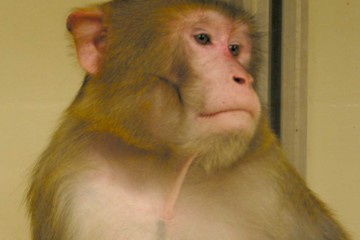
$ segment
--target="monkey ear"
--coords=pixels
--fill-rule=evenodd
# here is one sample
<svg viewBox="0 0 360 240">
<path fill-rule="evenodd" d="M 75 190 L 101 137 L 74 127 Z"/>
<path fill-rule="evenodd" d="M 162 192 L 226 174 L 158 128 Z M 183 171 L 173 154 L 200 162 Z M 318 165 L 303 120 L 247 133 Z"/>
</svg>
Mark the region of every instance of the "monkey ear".
<svg viewBox="0 0 360 240">
<path fill-rule="evenodd" d="M 72 35 L 75 43 L 76 49 L 80 64 L 85 71 L 90 74 L 95 74 L 99 71 L 99 66 L 105 45 L 105 40 L 106 28 L 103 21 L 103 12 L 99 9 L 81 9 L 70 14 L 67 20 L 67 29 Z"/>
</svg>

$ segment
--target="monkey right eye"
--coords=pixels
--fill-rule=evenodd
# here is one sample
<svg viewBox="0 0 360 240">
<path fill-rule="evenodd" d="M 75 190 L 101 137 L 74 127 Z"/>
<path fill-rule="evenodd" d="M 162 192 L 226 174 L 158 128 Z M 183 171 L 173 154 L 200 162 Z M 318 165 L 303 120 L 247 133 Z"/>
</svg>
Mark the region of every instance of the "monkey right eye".
<svg viewBox="0 0 360 240">
<path fill-rule="evenodd" d="M 201 33 L 202 34 L 198 34 L 194 36 L 195 39 L 197 43 L 203 45 L 207 45 L 211 43 L 210 38 L 211 37 L 207 34 Z"/>
</svg>

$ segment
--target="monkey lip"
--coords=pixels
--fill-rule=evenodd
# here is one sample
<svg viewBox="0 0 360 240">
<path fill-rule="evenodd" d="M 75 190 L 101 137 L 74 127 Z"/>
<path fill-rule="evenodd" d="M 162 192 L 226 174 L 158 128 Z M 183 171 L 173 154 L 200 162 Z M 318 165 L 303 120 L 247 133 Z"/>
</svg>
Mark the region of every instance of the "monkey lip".
<svg viewBox="0 0 360 240">
<path fill-rule="evenodd" d="M 242 112 L 249 112 L 243 109 L 227 109 L 229 110 L 224 110 L 208 113 L 201 113 L 200 112 L 199 117 L 204 118 L 209 118 L 217 116 L 225 113 Z"/>
</svg>

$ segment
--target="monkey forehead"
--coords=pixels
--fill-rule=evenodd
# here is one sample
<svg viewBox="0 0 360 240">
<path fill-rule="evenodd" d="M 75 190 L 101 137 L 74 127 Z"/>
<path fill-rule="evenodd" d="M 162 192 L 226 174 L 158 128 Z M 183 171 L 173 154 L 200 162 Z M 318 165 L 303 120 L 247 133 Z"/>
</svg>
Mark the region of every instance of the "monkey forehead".
<svg viewBox="0 0 360 240">
<path fill-rule="evenodd" d="M 225 30 L 229 32 L 239 33 L 243 33 L 248 32 L 249 28 L 248 24 L 241 21 L 235 21 L 229 18 L 225 15 L 217 11 L 210 9 L 198 9 L 187 13 L 187 15 L 179 19 L 180 24 L 176 24 L 176 26 L 187 28 L 203 28 L 210 27 L 213 29 L 221 29 Z"/>
<path fill-rule="evenodd" d="M 249 14 L 243 10 L 238 8 L 232 7 L 226 4 L 221 5 L 219 4 L 215 4 L 218 1 L 210 1 L 206 4 L 196 4 L 194 3 L 167 5 L 159 8 L 155 11 L 155 15 L 163 15 L 164 18 L 156 16 L 159 19 L 163 19 L 171 23 L 179 24 L 180 23 L 189 23 L 193 22 L 202 23 L 208 23 L 208 22 L 221 19 L 230 23 L 245 25 L 254 25 L 254 18 Z M 209 4 L 209 3 L 214 2 L 214 4 Z"/>
<path fill-rule="evenodd" d="M 204 10 L 211 10 L 219 12 L 226 16 L 230 19 L 234 20 L 238 19 L 249 20 L 249 22 L 252 18 L 252 15 L 250 14 L 242 8 L 238 7 L 238 5 L 230 4 L 222 0 L 221 1 L 217 0 L 210 0 L 206 1 L 200 0 L 153 0 L 152 3 L 158 2 L 162 2 L 163 4 L 160 3 L 161 7 L 154 7 L 160 9 L 162 8 L 167 11 L 172 12 L 171 15 L 175 12 L 181 12 L 183 13 L 190 12 L 201 9 Z"/>
<path fill-rule="evenodd" d="M 226 25 L 231 26 L 247 25 L 250 34 L 256 36 L 257 32 L 255 19 L 253 15 L 233 4 L 228 4 L 224 1 L 216 0 L 158 0 L 146 1 L 142 0 L 122 1 L 113 0 L 114 9 L 110 15 L 115 28 L 139 33 L 143 31 L 147 32 L 150 28 L 153 35 L 161 36 L 172 35 L 177 31 L 181 31 L 183 26 L 191 26 L 192 23 L 209 22 L 213 19 L 212 24 L 221 18 L 228 21 Z"/>
</svg>

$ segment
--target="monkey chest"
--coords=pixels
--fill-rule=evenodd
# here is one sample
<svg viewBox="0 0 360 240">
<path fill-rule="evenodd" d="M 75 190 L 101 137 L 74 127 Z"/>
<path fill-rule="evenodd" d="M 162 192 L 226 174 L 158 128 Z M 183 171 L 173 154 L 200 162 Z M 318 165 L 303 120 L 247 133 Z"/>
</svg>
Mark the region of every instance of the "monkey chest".
<svg viewBox="0 0 360 240">
<path fill-rule="evenodd" d="M 76 221 L 73 225 L 77 226 L 77 240 L 89 239 L 116 240 L 128 239 L 133 240 L 199 240 L 203 239 L 210 240 L 226 239 L 230 240 L 267 239 L 263 237 L 257 238 L 249 226 L 251 217 L 234 202 L 228 201 L 227 193 L 219 191 L 210 191 L 204 184 L 194 188 L 186 188 L 181 192 L 169 219 L 163 219 L 164 211 L 164 201 L 166 195 L 161 187 L 154 183 L 148 183 L 143 186 L 137 184 L 104 178 L 93 177 L 84 184 L 80 184 L 73 202 L 72 221 Z"/>
</svg>

